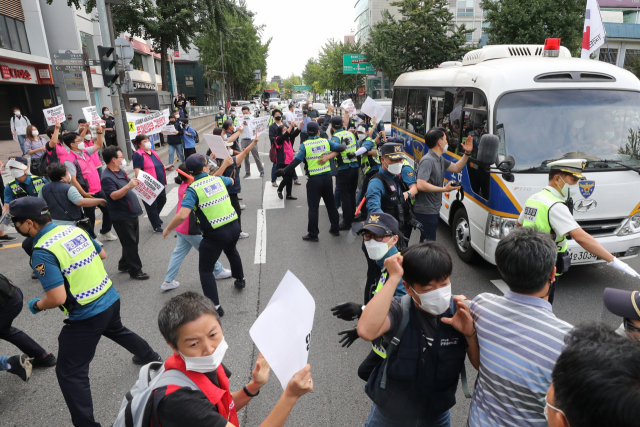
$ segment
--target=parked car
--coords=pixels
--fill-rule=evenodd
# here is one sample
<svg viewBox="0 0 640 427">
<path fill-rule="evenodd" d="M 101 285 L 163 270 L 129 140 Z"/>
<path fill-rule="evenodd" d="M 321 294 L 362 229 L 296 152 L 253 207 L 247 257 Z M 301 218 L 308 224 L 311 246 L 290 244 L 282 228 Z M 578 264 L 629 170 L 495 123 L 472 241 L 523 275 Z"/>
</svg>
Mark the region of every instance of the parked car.
<svg viewBox="0 0 640 427">
<path fill-rule="evenodd" d="M 321 115 L 327 114 L 327 108 L 325 104 L 323 103 L 313 103 L 313 109 L 315 109 Z"/>
</svg>

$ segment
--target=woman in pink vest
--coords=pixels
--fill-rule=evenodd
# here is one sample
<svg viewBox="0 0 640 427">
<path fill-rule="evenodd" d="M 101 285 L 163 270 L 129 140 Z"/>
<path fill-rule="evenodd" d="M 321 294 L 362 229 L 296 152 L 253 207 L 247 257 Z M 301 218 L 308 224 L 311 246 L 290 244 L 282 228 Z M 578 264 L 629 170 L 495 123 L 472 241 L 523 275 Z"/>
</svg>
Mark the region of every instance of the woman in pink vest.
<svg viewBox="0 0 640 427">
<path fill-rule="evenodd" d="M 137 151 L 133 154 L 132 161 L 135 174 L 138 179 L 141 170 L 150 175 L 166 187 L 167 183 L 166 174 L 166 169 L 172 169 L 173 165 L 165 166 L 157 154 L 153 149 L 153 145 L 150 141 L 148 136 L 144 134 L 138 134 L 132 142 Z M 161 226 L 163 222 L 160 218 L 160 214 L 166 202 L 166 192 L 164 187 L 162 191 L 151 205 L 144 203 L 145 208 L 154 232 L 160 233 L 164 232 Z"/>
<path fill-rule="evenodd" d="M 79 124 L 81 120 L 84 121 L 84 127 L 80 135 L 84 140 L 85 144 L 85 148 L 88 148 L 94 146 L 94 142 L 92 138 L 92 133 L 86 120 L 80 118 Z M 102 176 L 102 163 L 98 149 L 90 156 L 92 161 L 98 171 L 99 175 Z M 104 135 L 103 138 L 104 141 Z"/>
</svg>

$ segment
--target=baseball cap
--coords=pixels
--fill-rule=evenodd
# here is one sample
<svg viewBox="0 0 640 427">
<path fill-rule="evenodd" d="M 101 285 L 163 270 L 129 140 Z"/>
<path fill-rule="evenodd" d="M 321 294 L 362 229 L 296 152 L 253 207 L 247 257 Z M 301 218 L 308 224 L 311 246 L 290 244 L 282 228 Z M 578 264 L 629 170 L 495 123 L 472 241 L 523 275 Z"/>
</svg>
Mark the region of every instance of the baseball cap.
<svg viewBox="0 0 640 427">
<path fill-rule="evenodd" d="M 357 132 L 360 133 L 366 133 L 367 131 L 365 127 L 364 126 L 360 126 L 357 128 Z"/>
<path fill-rule="evenodd" d="M 6 164 L 7 167 L 20 169 L 25 170 L 29 169 L 28 168 L 28 162 L 26 158 L 17 156 L 18 157 L 10 157 L 7 163 Z"/>
<path fill-rule="evenodd" d="M 403 138 L 401 137 L 390 137 L 388 138 L 387 139 L 387 143 L 393 143 L 402 144 L 404 147 L 405 142 Z"/>
<path fill-rule="evenodd" d="M 331 125 L 336 126 L 343 126 L 343 121 L 342 117 L 338 116 L 335 116 L 331 117 Z"/>
<path fill-rule="evenodd" d="M 392 215 L 381 212 L 373 212 L 375 213 L 370 213 L 360 230 L 358 230 L 357 234 L 362 234 L 366 231 L 369 231 L 379 236 L 382 236 L 387 234 L 398 235 L 399 231 L 398 229 L 399 225 L 398 221 Z"/>
<path fill-rule="evenodd" d="M 202 154 L 194 153 L 188 157 L 185 163 L 186 166 L 189 171 L 198 172 L 202 170 L 206 166 L 207 162 L 205 158 Z"/>
<path fill-rule="evenodd" d="M 586 178 L 582 173 L 587 162 L 585 159 L 563 159 L 552 162 L 547 163 L 548 167 L 553 170 L 559 170 L 563 172 L 567 173 L 581 180 L 585 180 Z"/>
<path fill-rule="evenodd" d="M 318 123 L 314 122 L 311 122 L 307 124 L 307 132 L 310 133 L 317 134 L 319 130 L 319 126 Z"/>
<path fill-rule="evenodd" d="M 9 213 L 11 217 L 26 218 L 34 218 L 49 212 L 48 206 L 44 200 L 36 197 L 23 197 L 12 201 L 9 205 Z"/>
<path fill-rule="evenodd" d="M 379 150 L 381 155 L 393 160 L 405 159 L 404 152 L 404 148 L 403 144 L 390 142 L 388 142 L 381 146 Z"/>
<path fill-rule="evenodd" d="M 605 288 L 603 296 L 604 304 L 609 311 L 614 314 L 621 317 L 636 320 L 640 320 L 640 292 L 636 291 L 629 291 L 612 288 Z"/>
</svg>

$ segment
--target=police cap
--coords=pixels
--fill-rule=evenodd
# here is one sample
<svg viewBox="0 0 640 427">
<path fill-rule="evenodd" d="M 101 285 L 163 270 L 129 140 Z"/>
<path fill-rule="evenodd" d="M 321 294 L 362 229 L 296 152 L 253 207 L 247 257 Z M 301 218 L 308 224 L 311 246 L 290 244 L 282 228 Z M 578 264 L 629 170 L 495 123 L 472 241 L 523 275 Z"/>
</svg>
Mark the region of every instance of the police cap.
<svg viewBox="0 0 640 427">
<path fill-rule="evenodd" d="M 381 155 L 392 160 L 397 160 L 405 158 L 404 153 L 404 148 L 403 144 L 390 142 L 388 142 L 380 147 L 379 151 Z"/>
<path fill-rule="evenodd" d="M 188 170 L 194 172 L 199 173 L 207 165 L 207 161 L 203 155 L 198 153 L 194 153 L 189 156 L 186 160 L 185 164 Z"/>
<path fill-rule="evenodd" d="M 307 133 L 313 135 L 317 135 L 318 131 L 319 131 L 319 127 L 318 123 L 314 122 L 309 122 L 307 125 Z"/>
<path fill-rule="evenodd" d="M 605 306 L 611 313 L 624 318 L 636 320 L 640 320 L 640 292 L 636 291 L 629 291 L 612 288 L 605 288 L 603 297 Z"/>
<path fill-rule="evenodd" d="M 49 212 L 48 206 L 44 200 L 36 197 L 23 197 L 12 201 L 9 205 L 9 214 L 11 217 L 24 218 L 36 218 Z"/>
<path fill-rule="evenodd" d="M 334 116 L 332 117 L 331 118 L 331 125 L 335 127 L 342 127 L 343 125 L 343 121 L 342 117 L 338 116 Z"/>
<path fill-rule="evenodd" d="M 375 212 L 369 214 L 361 229 L 357 232 L 360 235 L 367 231 L 371 232 L 379 236 L 383 236 L 387 234 L 395 235 L 399 235 L 399 224 L 395 217 L 389 214 L 381 212 Z"/>
<path fill-rule="evenodd" d="M 585 159 L 563 159 L 547 163 L 547 166 L 552 170 L 558 170 L 571 175 L 581 180 L 585 180 L 586 178 L 582 173 L 587 162 Z"/>
<path fill-rule="evenodd" d="M 28 162 L 26 158 L 24 157 L 17 156 L 15 157 L 10 157 L 7 163 L 6 164 L 7 167 L 11 168 L 15 168 L 24 170 L 28 169 Z"/>
</svg>

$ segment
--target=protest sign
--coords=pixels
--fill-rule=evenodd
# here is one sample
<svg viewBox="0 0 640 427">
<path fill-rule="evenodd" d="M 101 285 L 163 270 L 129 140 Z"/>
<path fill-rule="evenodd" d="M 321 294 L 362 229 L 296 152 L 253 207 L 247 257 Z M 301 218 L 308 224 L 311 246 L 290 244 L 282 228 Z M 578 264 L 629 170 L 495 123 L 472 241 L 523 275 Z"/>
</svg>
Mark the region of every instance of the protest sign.
<svg viewBox="0 0 640 427">
<path fill-rule="evenodd" d="M 212 152 L 216 157 L 216 159 L 224 159 L 229 157 L 228 146 L 227 148 L 221 136 L 209 134 L 205 134 L 205 139 L 208 145 Z"/>
<path fill-rule="evenodd" d="M 386 112 L 386 109 L 369 97 L 363 103 L 360 111 L 365 114 L 371 118 L 375 117 L 378 122 L 381 120 Z"/>
<path fill-rule="evenodd" d="M 65 121 L 65 116 L 64 109 L 63 105 L 59 105 L 54 107 L 46 109 L 42 109 L 48 126 L 52 126 L 58 123 Z"/>
<path fill-rule="evenodd" d="M 250 329 L 250 335 L 259 350 L 263 355 L 280 382 L 283 389 L 286 389 L 287 384 L 294 375 L 307 364 L 315 310 L 315 303 L 313 297 L 292 272 L 288 271 L 264 310 Z"/>
<path fill-rule="evenodd" d="M 294 108 L 293 112 L 294 118 L 293 122 L 297 125 L 300 126 L 303 122 L 303 113 L 301 108 Z"/>
<path fill-rule="evenodd" d="M 250 126 L 252 130 L 252 134 L 255 139 L 256 134 L 257 135 L 264 133 L 268 130 L 268 123 L 271 116 L 264 116 L 256 118 L 252 118 L 250 122 Z"/>
<path fill-rule="evenodd" d="M 131 190 L 142 199 L 147 205 L 151 205 L 162 191 L 164 187 L 160 182 L 144 171 L 140 170 L 138 174 L 137 178 L 140 182 L 140 184 Z"/>
<path fill-rule="evenodd" d="M 153 135 L 162 132 L 164 127 L 169 124 L 169 109 L 164 109 L 166 110 L 153 111 L 148 114 L 134 113 L 127 113 L 128 127 L 130 139 L 132 140 L 139 134 Z"/>
<path fill-rule="evenodd" d="M 96 106 L 88 106 L 90 107 L 86 107 L 82 108 L 83 113 L 86 120 L 89 125 L 95 127 L 100 126 L 101 122 L 104 122 L 98 114 Z"/>
<path fill-rule="evenodd" d="M 356 108 L 352 100 L 350 99 L 346 99 L 346 100 L 342 102 L 341 107 L 342 108 L 350 115 L 354 114 L 356 109 Z"/>
<path fill-rule="evenodd" d="M 162 131 L 163 135 L 174 135 L 178 133 L 179 132 L 175 129 L 174 125 L 170 124 L 171 125 L 164 126 L 162 127 Z"/>
</svg>

